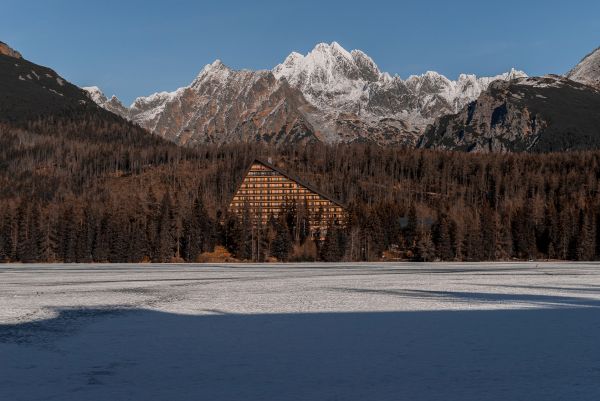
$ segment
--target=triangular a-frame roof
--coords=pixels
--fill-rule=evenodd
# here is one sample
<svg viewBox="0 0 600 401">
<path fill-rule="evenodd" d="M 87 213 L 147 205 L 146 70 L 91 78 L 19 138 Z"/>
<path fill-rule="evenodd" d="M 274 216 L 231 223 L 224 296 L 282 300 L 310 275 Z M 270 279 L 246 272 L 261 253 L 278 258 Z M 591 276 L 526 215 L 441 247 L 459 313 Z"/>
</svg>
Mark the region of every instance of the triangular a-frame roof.
<svg viewBox="0 0 600 401">
<path fill-rule="evenodd" d="M 271 163 L 258 158 L 255 158 L 250 164 L 244 173 L 243 177 L 241 181 L 236 190 L 236 194 L 237 193 L 245 178 L 248 174 L 254 164 L 257 163 L 262 165 L 274 171 L 304 187 L 314 193 L 342 208 L 346 208 L 347 207 L 332 197 L 326 194 L 300 179 L 296 176 L 282 170 Z"/>
</svg>

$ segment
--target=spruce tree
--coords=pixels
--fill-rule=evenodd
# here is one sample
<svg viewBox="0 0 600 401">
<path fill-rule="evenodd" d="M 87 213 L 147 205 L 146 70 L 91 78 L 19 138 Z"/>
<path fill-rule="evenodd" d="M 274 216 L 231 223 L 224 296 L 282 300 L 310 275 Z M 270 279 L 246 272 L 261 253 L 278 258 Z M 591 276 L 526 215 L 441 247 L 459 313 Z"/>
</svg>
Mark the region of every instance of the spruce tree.
<svg viewBox="0 0 600 401">
<path fill-rule="evenodd" d="M 415 247 L 416 243 L 418 224 L 418 222 L 416 210 L 413 203 L 409 209 L 407 220 L 407 224 L 404 230 L 404 237 L 406 240 L 406 244 L 409 249 L 413 249 Z"/>
<path fill-rule="evenodd" d="M 437 223 L 433 226 L 432 239 L 436 249 L 436 256 L 442 260 L 454 260 L 454 250 L 451 232 L 451 224 L 450 219 L 447 215 L 443 213 L 439 215 Z"/>
<path fill-rule="evenodd" d="M 483 260 L 492 261 L 496 259 L 497 241 L 497 225 L 495 212 L 491 206 L 486 203 L 483 206 L 480 215 L 481 242 L 482 244 L 482 254 Z"/>
<path fill-rule="evenodd" d="M 31 208 L 31 213 L 28 222 L 28 237 L 25 246 L 26 251 L 25 254 L 21 260 L 24 262 L 38 262 L 42 260 L 41 244 L 42 242 L 41 219 L 41 214 L 39 204 L 35 203 Z"/>
<path fill-rule="evenodd" d="M 16 245 L 16 259 L 20 261 L 25 261 L 29 259 L 28 251 L 29 251 L 28 247 L 30 223 L 30 210 L 28 206 L 28 202 L 26 200 L 22 200 L 18 207 L 16 211 L 17 244 Z"/>
<path fill-rule="evenodd" d="M 591 217 L 581 209 L 579 213 L 578 232 L 576 238 L 575 260 L 586 261 L 593 260 L 595 251 L 595 242 L 594 229 Z"/>
<path fill-rule="evenodd" d="M 0 263 L 10 261 L 12 252 L 12 219 L 11 212 L 7 207 L 0 216 Z"/>
<path fill-rule="evenodd" d="M 414 258 L 418 261 L 428 262 L 434 260 L 435 256 L 435 247 L 432 238 L 431 232 L 427 229 L 422 226 L 416 232 L 416 242 Z"/>
<path fill-rule="evenodd" d="M 74 214 L 74 209 L 71 207 L 67 207 L 63 212 L 59 221 L 60 222 L 59 229 L 59 244 L 60 242 L 59 256 L 62 261 L 66 263 L 74 263 L 77 261 L 76 248 L 76 236 L 77 236 L 75 219 Z"/>
<path fill-rule="evenodd" d="M 320 249 L 320 254 L 321 260 L 328 262 L 334 262 L 338 261 L 338 255 L 339 253 L 337 239 L 337 234 L 333 225 L 330 224 L 327 228 L 326 234 Z"/>
<path fill-rule="evenodd" d="M 275 221 L 273 225 L 274 226 L 275 234 L 274 238 L 271 244 L 271 255 L 281 261 L 287 261 L 292 248 L 292 242 L 289 231 L 285 224 L 287 220 L 283 220 Z"/>
<path fill-rule="evenodd" d="M 174 222 L 173 207 L 169 193 L 167 192 L 163 197 L 160 207 L 158 224 L 157 243 L 157 252 L 155 262 L 170 262 L 172 257 L 174 256 L 175 242 L 174 234 L 173 230 L 174 226 Z"/>
</svg>

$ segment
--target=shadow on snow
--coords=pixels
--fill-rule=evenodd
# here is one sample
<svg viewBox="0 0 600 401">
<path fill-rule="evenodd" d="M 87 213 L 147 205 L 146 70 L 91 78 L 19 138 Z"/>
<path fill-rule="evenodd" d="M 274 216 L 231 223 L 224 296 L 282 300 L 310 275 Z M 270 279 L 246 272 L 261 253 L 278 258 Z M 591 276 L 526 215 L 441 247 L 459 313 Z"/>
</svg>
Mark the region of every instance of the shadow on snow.
<svg viewBox="0 0 600 401">
<path fill-rule="evenodd" d="M 55 318 L 43 321 L 0 326 L 0 387 L 6 400 L 192 400 L 543 400 L 600 400 L 600 303 L 587 300 L 579 303 L 571 298 L 493 294 L 440 293 L 425 291 L 422 296 L 449 296 L 467 299 L 516 300 L 564 305 L 560 308 L 523 310 L 280 314 L 245 315 L 227 314 L 197 316 L 143 310 L 93 309 L 61 310 Z"/>
</svg>

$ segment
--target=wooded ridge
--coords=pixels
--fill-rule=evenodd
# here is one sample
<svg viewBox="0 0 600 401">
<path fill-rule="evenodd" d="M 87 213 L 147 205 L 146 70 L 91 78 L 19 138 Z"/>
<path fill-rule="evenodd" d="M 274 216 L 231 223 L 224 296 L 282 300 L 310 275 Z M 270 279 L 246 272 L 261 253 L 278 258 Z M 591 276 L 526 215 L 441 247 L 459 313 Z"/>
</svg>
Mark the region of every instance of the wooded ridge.
<svg viewBox="0 0 600 401">
<path fill-rule="evenodd" d="M 455 152 L 382 147 L 365 144 L 341 145 L 313 144 L 275 147 L 264 144 L 207 145 L 187 150 L 149 135 L 121 119 L 109 121 L 91 114 L 74 119 L 46 118 L 17 126 L 5 124 L 0 127 L 0 260 L 5 261 L 124 262 L 157 261 L 194 261 L 217 246 L 225 247 L 237 260 L 374 260 L 398 258 L 417 260 L 495 260 L 543 258 L 589 260 L 600 257 L 600 212 L 599 203 L 600 151 L 539 154 L 470 154 Z M 248 165 L 256 158 L 268 159 L 349 205 L 347 226 L 332 229 L 324 240 L 314 239 L 301 230 L 303 217 L 297 205 L 290 205 L 285 215 L 272 218 L 265 226 L 255 228 L 227 212 L 227 206 Z"/>
</svg>

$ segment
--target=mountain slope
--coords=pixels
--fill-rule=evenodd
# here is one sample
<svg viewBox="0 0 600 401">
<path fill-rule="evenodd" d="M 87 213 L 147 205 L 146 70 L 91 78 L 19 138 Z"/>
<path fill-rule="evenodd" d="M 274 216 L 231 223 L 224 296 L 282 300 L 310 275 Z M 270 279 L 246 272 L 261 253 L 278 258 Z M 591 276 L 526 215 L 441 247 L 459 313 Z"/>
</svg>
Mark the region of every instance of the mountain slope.
<svg viewBox="0 0 600 401">
<path fill-rule="evenodd" d="M 62 78 L 52 69 L 38 65 L 21 58 L 19 53 L 9 48 L 12 51 L 3 51 L 0 55 L 0 110 L 0 121 L 21 121 L 47 115 L 62 115 L 74 112 L 92 111 L 106 113 L 87 97 L 86 92 Z"/>
<path fill-rule="evenodd" d="M 99 188 L 107 177 L 117 177 L 148 171 L 166 164 L 173 165 L 188 157 L 195 157 L 192 150 L 183 149 L 164 139 L 152 134 L 127 120 L 100 107 L 90 100 L 86 92 L 67 81 L 51 69 L 15 56 L 18 52 L 0 54 L 0 149 L 0 199 L 11 198 L 32 202 L 37 199 L 45 201 L 79 195 L 87 189 Z"/>
<path fill-rule="evenodd" d="M 570 71 L 567 75 L 569 79 L 588 85 L 593 86 L 600 89 L 600 47 L 583 58 L 581 62 Z"/>
<path fill-rule="evenodd" d="M 483 152 L 520 151 L 543 152 L 600 148 L 600 91 L 560 76 L 550 75 L 543 77 L 523 78 L 507 82 L 496 81 L 474 102 L 465 107 L 457 114 L 442 117 L 427 129 L 419 143 L 419 147 Z"/>
<path fill-rule="evenodd" d="M 396 76 L 381 72 L 373 60 L 361 50 L 347 51 L 334 41 L 332 44 L 321 43 L 305 56 L 295 52 L 289 55 L 284 62 L 272 69 L 277 78 L 284 78 L 293 86 L 298 88 L 312 104 L 324 110 L 352 113 L 368 117 L 393 117 L 408 120 L 415 125 L 422 125 L 429 119 L 448 112 L 456 112 L 467 102 L 476 98 L 494 79 L 510 79 L 526 75 L 522 72 L 513 70 L 503 75 L 487 78 L 478 78 L 473 75 L 462 74 L 457 81 L 452 81 L 435 72 L 428 72 L 420 76 L 411 76 L 405 81 Z"/>
<path fill-rule="evenodd" d="M 5 43 L 1 41 L 0 42 L 0 55 L 4 55 L 18 59 L 22 59 L 22 55 L 17 51 L 13 49 Z"/>
<path fill-rule="evenodd" d="M 19 130 L 23 131 L 14 137 L 26 136 L 32 138 L 23 143 L 45 143 L 45 153 L 52 154 L 52 149 L 68 145 L 67 141 L 74 141 L 91 149 L 101 143 L 117 155 L 124 146 L 132 146 L 139 152 L 163 146 L 176 150 L 175 145 L 145 130 L 116 114 L 105 110 L 90 99 L 89 93 L 72 84 L 51 69 L 31 62 L 23 58 L 19 53 L 2 43 L 0 60 L 0 127 L 10 135 Z M 76 151 L 80 153 L 76 158 L 85 159 L 81 155 L 89 152 L 83 148 Z M 57 144 L 56 140 L 63 141 L 61 145 Z M 24 139 L 19 138 L 16 143 Z"/>
<path fill-rule="evenodd" d="M 136 99 L 129 108 L 124 108 L 116 97 L 107 99 L 97 87 L 86 88 L 91 98 L 104 108 L 117 113 L 164 137 L 182 144 L 207 143 L 222 143 L 230 141 L 273 141 L 279 143 L 318 140 L 331 143 L 342 142 L 374 142 L 382 145 L 391 144 L 414 145 L 425 126 L 438 116 L 459 110 L 463 105 L 473 100 L 495 79 L 511 79 L 525 74 L 514 70 L 500 76 L 488 78 L 477 78 L 472 75 L 461 75 L 456 82 L 432 72 L 404 80 L 381 72 L 371 58 L 359 50 L 347 51 L 334 41 L 330 44 L 321 43 L 305 56 L 294 52 L 271 71 L 233 71 L 218 61 L 205 67 L 190 85 L 172 92 L 163 92 Z"/>
<path fill-rule="evenodd" d="M 223 143 L 235 141 L 300 142 L 317 140 L 318 134 L 309 121 L 312 109 L 299 92 L 291 88 L 284 82 L 278 81 L 269 71 L 233 71 L 218 60 L 204 68 L 190 85 L 170 93 L 164 92 L 136 99 L 129 109 L 121 108 L 120 102 L 113 97 L 114 108 L 103 94 L 97 92 L 92 88 L 86 88 L 92 98 L 108 109 L 112 108 L 116 112 L 165 138 L 184 145 L 199 143 Z"/>
</svg>

